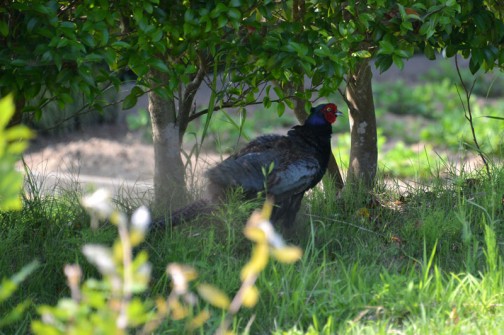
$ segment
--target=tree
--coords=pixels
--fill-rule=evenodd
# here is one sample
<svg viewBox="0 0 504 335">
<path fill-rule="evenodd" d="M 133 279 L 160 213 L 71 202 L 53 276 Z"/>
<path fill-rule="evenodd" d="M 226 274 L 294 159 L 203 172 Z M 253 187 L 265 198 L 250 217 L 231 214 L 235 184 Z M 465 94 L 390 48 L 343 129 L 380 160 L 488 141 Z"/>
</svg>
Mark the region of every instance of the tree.
<svg viewBox="0 0 504 335">
<path fill-rule="evenodd" d="M 19 123 L 23 112 L 32 113 L 36 118 L 40 118 L 43 108 L 52 102 L 56 102 L 62 108 L 73 101 L 74 96 L 84 96 L 92 108 L 101 109 L 101 98 L 103 88 L 111 84 L 118 86 L 120 82 L 111 70 L 102 64 L 115 64 L 116 53 L 110 46 L 110 33 L 107 25 L 114 21 L 114 16 L 102 16 L 100 11 L 89 11 L 89 2 L 50 1 L 19 1 L 5 2 L 0 9 L 0 97 L 13 92 L 15 99 L 16 113 L 11 123 Z"/>
<path fill-rule="evenodd" d="M 236 0 L 227 2 L 213 1 L 177 1 L 166 3 L 154 0 L 140 3 L 123 2 L 120 7 L 121 23 L 123 30 L 121 61 L 135 72 L 138 77 L 137 84 L 125 101 L 127 107 L 133 106 L 138 96 L 147 92 L 149 99 L 149 111 L 152 123 L 155 155 L 155 208 L 166 210 L 178 207 L 187 199 L 184 166 L 181 156 L 182 141 L 189 122 L 205 113 L 196 113 L 193 104 L 195 94 L 209 72 L 213 75 L 213 95 L 206 113 L 210 117 L 217 104 L 221 106 L 241 106 L 245 103 L 236 99 L 226 99 L 225 89 L 237 89 L 229 86 L 217 92 L 216 80 L 218 73 L 225 72 L 240 46 L 242 22 L 253 21 L 258 11 L 267 9 L 269 1 L 240 1 Z M 241 96 L 251 90 L 244 90 L 237 94 Z"/>
<path fill-rule="evenodd" d="M 351 142 L 350 163 L 347 181 L 362 183 L 369 188 L 373 183 L 377 168 L 376 123 L 371 82 L 370 60 L 374 60 L 376 65 L 383 73 L 393 64 L 402 69 L 404 60 L 413 56 L 415 52 L 421 51 L 430 59 L 434 59 L 437 53 L 443 52 L 448 58 L 459 54 L 470 59 L 469 65 L 473 74 L 481 68 L 487 71 L 496 66 L 502 67 L 504 60 L 503 44 L 504 30 L 502 6 L 494 1 L 472 1 L 458 2 L 454 0 L 442 1 L 391 1 L 385 0 L 365 1 L 324 1 L 310 2 L 299 0 L 293 2 L 295 9 L 303 13 L 297 17 L 299 24 L 296 33 L 296 42 L 303 41 L 296 50 L 310 50 L 307 56 L 313 59 L 313 70 L 304 68 L 305 73 L 318 84 L 321 77 L 333 78 L 333 85 L 323 84 L 319 92 L 323 96 L 343 80 L 346 93 L 341 93 L 349 108 L 350 114 Z"/>
</svg>

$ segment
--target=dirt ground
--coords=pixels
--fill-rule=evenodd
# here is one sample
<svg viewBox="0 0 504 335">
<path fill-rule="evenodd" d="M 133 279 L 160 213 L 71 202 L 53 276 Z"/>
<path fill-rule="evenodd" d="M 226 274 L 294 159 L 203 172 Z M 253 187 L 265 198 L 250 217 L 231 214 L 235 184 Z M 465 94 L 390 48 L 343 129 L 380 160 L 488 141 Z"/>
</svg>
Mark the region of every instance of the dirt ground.
<svg viewBox="0 0 504 335">
<path fill-rule="evenodd" d="M 97 125 L 90 128 L 56 137 L 39 136 L 32 144 L 24 158 L 29 167 L 38 173 L 67 173 L 101 177 L 114 178 L 135 181 L 152 180 L 154 155 L 152 146 L 142 142 L 140 134 L 128 131 L 124 125 Z"/>
<path fill-rule="evenodd" d="M 147 190 L 152 189 L 152 181 L 154 174 L 154 151 L 152 145 L 143 139 L 142 133 L 129 131 L 125 124 L 105 124 L 86 128 L 81 131 L 71 133 L 60 136 L 38 136 L 24 155 L 24 161 L 38 180 L 43 181 L 43 188 L 51 191 L 55 185 L 61 182 L 76 182 L 94 187 L 105 187 L 110 188 L 117 192 L 119 188 Z M 205 168 L 221 160 L 218 155 L 210 153 L 200 155 L 197 165 L 193 158 L 192 162 L 197 178 Z M 18 164 L 18 168 L 23 169 L 21 160 Z"/>
</svg>

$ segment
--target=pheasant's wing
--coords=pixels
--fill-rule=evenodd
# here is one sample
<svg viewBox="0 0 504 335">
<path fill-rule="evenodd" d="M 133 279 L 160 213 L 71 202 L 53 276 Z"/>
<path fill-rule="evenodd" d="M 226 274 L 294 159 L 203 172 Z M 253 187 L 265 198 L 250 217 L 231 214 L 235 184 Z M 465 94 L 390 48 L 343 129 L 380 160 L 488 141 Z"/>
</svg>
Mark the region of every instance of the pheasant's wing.
<svg viewBox="0 0 504 335">
<path fill-rule="evenodd" d="M 290 197 L 297 194 L 302 193 L 315 185 L 321 178 L 320 174 L 321 168 L 317 159 L 309 156 L 296 158 L 291 156 L 289 161 L 274 168 L 268 179 L 268 193 L 272 194 L 279 200 Z"/>
<path fill-rule="evenodd" d="M 264 190 L 267 172 L 270 165 L 276 166 L 276 158 L 274 150 L 259 152 L 250 152 L 239 156 L 235 155 L 230 157 L 214 167 L 208 170 L 206 174 L 210 182 L 224 189 L 238 187 L 242 187 L 246 194 L 253 195 L 260 191 Z"/>
<path fill-rule="evenodd" d="M 257 192 L 264 191 L 266 186 L 266 192 L 273 195 L 279 200 L 304 191 L 312 187 L 317 180 L 320 169 L 320 165 L 316 159 L 312 157 L 303 157 L 288 152 L 271 149 L 266 151 L 256 152 L 250 152 L 243 155 L 230 157 L 218 165 L 207 172 L 207 176 L 211 182 L 225 188 L 241 186 L 246 194 L 255 195 Z"/>
<path fill-rule="evenodd" d="M 280 148 L 287 147 L 290 142 L 286 136 L 279 135 L 273 134 L 268 134 L 270 135 L 265 135 L 258 137 L 250 142 L 243 148 L 230 157 L 238 158 L 237 157 L 243 156 L 249 153 L 258 153 L 265 152 L 269 150 L 279 150 L 274 148 Z"/>
</svg>

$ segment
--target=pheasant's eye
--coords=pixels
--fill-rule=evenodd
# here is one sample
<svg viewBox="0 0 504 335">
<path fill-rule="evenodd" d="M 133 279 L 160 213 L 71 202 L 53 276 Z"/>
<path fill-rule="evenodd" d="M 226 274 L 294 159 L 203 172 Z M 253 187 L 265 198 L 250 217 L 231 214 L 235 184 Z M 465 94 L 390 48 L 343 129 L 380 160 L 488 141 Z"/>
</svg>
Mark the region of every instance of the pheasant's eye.
<svg viewBox="0 0 504 335">
<path fill-rule="evenodd" d="M 328 107 L 327 110 L 327 112 L 332 112 L 332 108 L 330 107 Z"/>
</svg>

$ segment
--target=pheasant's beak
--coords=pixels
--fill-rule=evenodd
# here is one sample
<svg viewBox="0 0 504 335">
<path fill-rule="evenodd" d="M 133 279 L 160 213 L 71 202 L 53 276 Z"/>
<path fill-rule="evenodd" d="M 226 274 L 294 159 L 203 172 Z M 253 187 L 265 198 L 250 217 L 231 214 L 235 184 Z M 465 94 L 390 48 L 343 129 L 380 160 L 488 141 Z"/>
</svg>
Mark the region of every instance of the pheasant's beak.
<svg viewBox="0 0 504 335">
<path fill-rule="evenodd" d="M 339 110 L 335 112 L 335 115 L 338 116 L 343 116 L 344 114 L 340 111 Z"/>
</svg>

